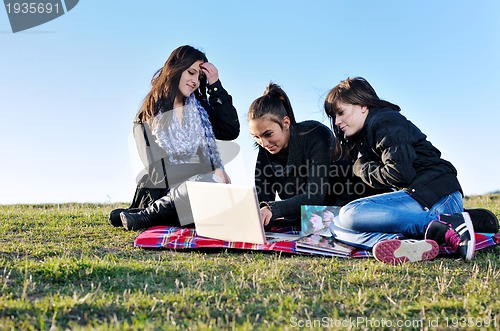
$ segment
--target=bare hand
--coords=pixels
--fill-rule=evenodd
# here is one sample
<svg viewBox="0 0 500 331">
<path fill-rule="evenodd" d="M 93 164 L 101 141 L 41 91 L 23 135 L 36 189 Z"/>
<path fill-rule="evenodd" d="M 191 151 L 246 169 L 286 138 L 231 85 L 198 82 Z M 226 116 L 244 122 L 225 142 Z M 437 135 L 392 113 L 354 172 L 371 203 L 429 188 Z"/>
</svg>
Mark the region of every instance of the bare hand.
<svg viewBox="0 0 500 331">
<path fill-rule="evenodd" d="M 224 170 L 220 168 L 217 168 L 215 171 L 215 176 L 217 176 L 220 181 L 221 182 L 226 184 L 230 184 L 231 182 L 230 178 Z"/>
<path fill-rule="evenodd" d="M 200 68 L 207 78 L 208 84 L 210 85 L 218 81 L 219 79 L 218 71 L 217 69 L 213 64 L 209 62 L 205 62 L 205 63 L 200 64 Z"/>
<path fill-rule="evenodd" d="M 270 209 L 266 206 L 267 207 L 262 207 L 260 210 L 261 217 L 263 222 L 264 226 L 267 226 L 270 222 L 272 217 L 272 213 Z"/>
</svg>

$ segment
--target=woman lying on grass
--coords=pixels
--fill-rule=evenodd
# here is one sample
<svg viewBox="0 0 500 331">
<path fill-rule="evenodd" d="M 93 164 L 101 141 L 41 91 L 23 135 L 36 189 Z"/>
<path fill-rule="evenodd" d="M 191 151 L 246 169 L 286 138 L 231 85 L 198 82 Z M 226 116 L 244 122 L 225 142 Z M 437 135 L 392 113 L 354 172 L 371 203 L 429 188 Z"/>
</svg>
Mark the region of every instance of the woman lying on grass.
<svg viewBox="0 0 500 331">
<path fill-rule="evenodd" d="M 429 142 L 421 131 L 401 114 L 399 106 L 380 99 L 373 88 L 363 77 L 345 79 L 328 93 L 325 102 L 325 111 L 331 122 L 336 138 L 334 158 L 348 158 L 354 163 L 354 173 L 373 188 L 394 190 L 393 192 L 381 194 L 355 200 L 344 206 L 331 224 L 331 231 L 337 240 L 365 249 L 372 249 L 376 259 L 387 263 L 398 264 L 410 261 L 430 260 L 436 257 L 439 251 L 438 245 L 446 244 L 465 260 L 473 260 L 475 250 L 475 232 L 498 232 L 498 221 L 493 213 L 483 209 L 469 210 L 464 213 L 461 188 L 454 165 L 441 158 L 441 152 Z"/>
</svg>

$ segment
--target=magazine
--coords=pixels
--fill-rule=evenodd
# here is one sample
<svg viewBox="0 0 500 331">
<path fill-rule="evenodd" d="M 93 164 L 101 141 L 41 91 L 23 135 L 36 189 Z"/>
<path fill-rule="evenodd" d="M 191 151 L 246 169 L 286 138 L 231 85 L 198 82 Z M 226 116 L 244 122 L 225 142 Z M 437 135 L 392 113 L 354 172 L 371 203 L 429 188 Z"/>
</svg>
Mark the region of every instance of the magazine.
<svg viewBox="0 0 500 331">
<path fill-rule="evenodd" d="M 302 205 L 301 208 L 301 235 L 306 236 L 313 233 L 328 237 L 332 236 L 329 226 L 333 219 L 339 214 L 340 206 L 326 206 L 306 205 Z"/>
<path fill-rule="evenodd" d="M 293 241 L 297 240 L 302 237 L 300 235 L 283 233 L 275 232 L 265 232 L 266 240 L 268 244 L 277 242 L 286 241 Z"/>
<path fill-rule="evenodd" d="M 298 252 L 327 256 L 350 257 L 355 248 L 351 246 L 335 241 L 333 237 L 327 237 L 317 234 L 313 233 L 301 238 L 296 241 L 296 251 Z"/>
</svg>

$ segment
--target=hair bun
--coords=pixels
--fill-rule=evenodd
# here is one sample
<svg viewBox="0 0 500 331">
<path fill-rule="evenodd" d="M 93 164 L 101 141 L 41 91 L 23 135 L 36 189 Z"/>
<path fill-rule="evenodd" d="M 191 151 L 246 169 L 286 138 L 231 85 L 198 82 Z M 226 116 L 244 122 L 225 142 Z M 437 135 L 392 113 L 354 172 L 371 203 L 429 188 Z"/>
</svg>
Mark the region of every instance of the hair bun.
<svg viewBox="0 0 500 331">
<path fill-rule="evenodd" d="M 263 95 L 271 97 L 276 98 L 283 101 L 284 97 L 283 96 L 284 93 L 281 87 L 278 85 L 272 82 L 270 82 L 268 86 L 266 88 Z"/>
</svg>

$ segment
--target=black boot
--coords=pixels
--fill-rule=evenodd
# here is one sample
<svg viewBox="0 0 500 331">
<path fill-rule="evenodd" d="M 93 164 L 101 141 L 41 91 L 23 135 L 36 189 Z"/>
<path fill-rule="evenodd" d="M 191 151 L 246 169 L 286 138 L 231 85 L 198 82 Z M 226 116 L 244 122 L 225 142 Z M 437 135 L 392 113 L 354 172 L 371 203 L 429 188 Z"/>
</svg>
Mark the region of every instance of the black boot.
<svg viewBox="0 0 500 331">
<path fill-rule="evenodd" d="M 115 227 L 123 227 L 122 222 L 120 217 L 120 213 L 124 211 L 126 211 L 130 213 L 135 213 L 143 210 L 145 208 L 131 208 L 127 209 L 123 208 L 119 208 L 111 211 L 109 217 L 109 224 L 110 224 Z"/>
<path fill-rule="evenodd" d="M 146 228 L 157 225 L 174 225 L 178 224 L 178 220 L 177 213 L 170 195 L 169 194 L 157 200 L 147 208 L 139 212 L 133 213 L 134 212 L 122 211 L 120 214 L 121 221 L 123 226 L 126 230 L 136 230 Z"/>
</svg>

